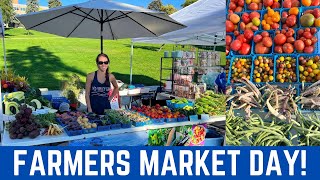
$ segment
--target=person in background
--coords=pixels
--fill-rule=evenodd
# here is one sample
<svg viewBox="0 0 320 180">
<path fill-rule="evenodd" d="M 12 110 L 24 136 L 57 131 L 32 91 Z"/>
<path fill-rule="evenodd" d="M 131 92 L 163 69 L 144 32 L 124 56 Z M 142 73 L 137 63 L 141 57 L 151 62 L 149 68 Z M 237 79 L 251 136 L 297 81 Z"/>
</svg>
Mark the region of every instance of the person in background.
<svg viewBox="0 0 320 180">
<path fill-rule="evenodd" d="M 96 61 L 96 65 L 97 63 L 98 70 L 94 72 L 88 74 L 86 80 L 86 91 L 85 95 L 87 107 L 88 112 L 93 112 L 100 115 L 104 114 L 104 110 L 107 109 L 111 109 L 110 101 L 117 95 L 118 95 L 119 91 L 118 84 L 117 84 L 115 76 L 109 72 L 109 68 L 110 60 L 109 58 L 106 54 L 102 53 L 97 56 Z M 109 94 L 110 89 L 111 91 L 111 84 L 112 84 L 114 88 L 111 94 L 110 96 Z"/>
<path fill-rule="evenodd" d="M 223 72 L 219 74 L 216 79 L 215 82 L 218 87 L 218 92 L 221 93 L 225 94 L 226 92 L 226 85 L 227 81 L 226 80 L 226 76 L 225 72 Z"/>
</svg>

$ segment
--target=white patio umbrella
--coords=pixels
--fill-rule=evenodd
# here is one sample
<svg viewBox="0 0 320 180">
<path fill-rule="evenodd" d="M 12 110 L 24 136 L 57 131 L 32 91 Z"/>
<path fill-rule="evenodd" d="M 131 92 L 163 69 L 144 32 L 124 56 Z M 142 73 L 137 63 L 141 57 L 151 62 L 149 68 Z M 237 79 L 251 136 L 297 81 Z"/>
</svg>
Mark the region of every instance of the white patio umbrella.
<svg viewBox="0 0 320 180">
<path fill-rule="evenodd" d="M 38 12 L 17 16 L 17 17 L 27 30 L 34 30 L 54 34 L 65 37 L 92 38 L 100 38 L 101 42 L 101 52 L 103 52 L 103 39 L 137 38 L 138 37 L 154 37 L 186 27 L 182 24 L 176 21 L 164 13 L 147 9 L 132 5 L 108 0 L 92 0 L 87 2 L 55 8 Z"/>
</svg>

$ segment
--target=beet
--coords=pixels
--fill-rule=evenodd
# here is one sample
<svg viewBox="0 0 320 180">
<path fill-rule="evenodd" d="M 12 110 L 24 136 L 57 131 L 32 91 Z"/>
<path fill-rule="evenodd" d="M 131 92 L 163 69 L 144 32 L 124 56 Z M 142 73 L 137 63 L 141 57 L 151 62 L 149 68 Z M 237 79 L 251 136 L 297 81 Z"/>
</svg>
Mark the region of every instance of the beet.
<svg viewBox="0 0 320 180">
<path fill-rule="evenodd" d="M 32 113 L 32 109 L 30 108 L 26 108 L 24 111 L 25 115 L 30 116 Z"/>
<path fill-rule="evenodd" d="M 38 130 L 33 130 L 33 131 L 29 133 L 29 137 L 32 139 L 33 139 L 40 135 L 40 131 L 37 129 Z"/>
<path fill-rule="evenodd" d="M 10 138 L 12 139 L 16 139 L 17 138 L 17 134 L 11 133 L 10 134 Z"/>
</svg>

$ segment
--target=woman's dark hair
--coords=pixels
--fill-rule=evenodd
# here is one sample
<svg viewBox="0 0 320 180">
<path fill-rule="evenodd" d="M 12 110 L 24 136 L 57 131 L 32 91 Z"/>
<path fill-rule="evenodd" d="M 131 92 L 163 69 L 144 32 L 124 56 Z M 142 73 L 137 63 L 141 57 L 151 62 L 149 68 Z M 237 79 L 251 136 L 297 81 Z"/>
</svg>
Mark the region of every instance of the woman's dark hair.
<svg viewBox="0 0 320 180">
<path fill-rule="evenodd" d="M 96 58 L 96 64 L 98 64 L 99 60 L 100 57 L 104 57 L 108 59 L 109 64 L 110 64 L 110 60 L 108 56 L 106 54 L 102 53 L 98 54 L 98 56 Z M 109 80 L 109 66 L 106 71 L 105 78 L 106 76 L 106 82 L 108 86 Z"/>
</svg>

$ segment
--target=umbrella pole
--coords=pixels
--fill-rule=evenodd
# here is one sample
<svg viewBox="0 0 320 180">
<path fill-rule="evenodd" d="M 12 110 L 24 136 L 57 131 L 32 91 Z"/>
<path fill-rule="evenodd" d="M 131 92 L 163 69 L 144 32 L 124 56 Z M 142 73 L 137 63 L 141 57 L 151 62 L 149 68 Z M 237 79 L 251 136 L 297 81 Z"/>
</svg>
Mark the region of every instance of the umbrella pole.
<svg viewBox="0 0 320 180">
<path fill-rule="evenodd" d="M 133 41 L 131 41 L 131 49 L 130 62 L 130 84 L 132 84 L 132 68 L 133 54 Z"/>
<path fill-rule="evenodd" d="M 103 31 L 103 10 L 101 10 L 101 20 L 100 24 L 101 28 L 101 38 L 100 36 L 101 43 L 100 41 L 101 49 L 101 53 L 103 53 L 103 33 L 102 35 Z"/>
</svg>

